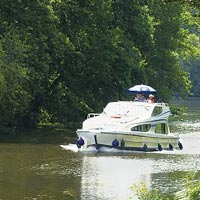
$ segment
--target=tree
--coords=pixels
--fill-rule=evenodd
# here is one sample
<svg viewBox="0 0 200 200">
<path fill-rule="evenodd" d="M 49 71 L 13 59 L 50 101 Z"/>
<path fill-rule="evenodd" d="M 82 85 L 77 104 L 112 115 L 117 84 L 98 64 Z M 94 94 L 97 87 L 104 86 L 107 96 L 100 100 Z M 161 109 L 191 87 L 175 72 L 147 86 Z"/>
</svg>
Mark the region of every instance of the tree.
<svg viewBox="0 0 200 200">
<path fill-rule="evenodd" d="M 19 0 L 1 0 L 0 5 L 1 9 L 0 18 L 0 88 L 1 94 L 0 111 L 5 114 L 0 120 L 14 126 L 36 126 L 38 122 L 59 122 L 67 124 L 69 121 L 73 122 L 82 120 L 88 112 L 99 112 L 110 101 L 127 99 L 131 98 L 124 91 L 132 85 L 141 83 L 148 84 L 156 88 L 163 100 L 168 100 L 173 93 L 182 94 L 188 93 L 191 86 L 188 73 L 183 70 L 182 65 L 185 58 L 191 55 L 198 55 L 198 48 L 197 35 L 199 23 L 194 16 L 198 14 L 198 9 L 179 4 L 175 1 L 141 0 L 132 1 L 112 0 L 93 0 L 89 1 L 79 0 L 54 0 L 50 1 L 44 0 L 33 1 Z"/>
<path fill-rule="evenodd" d="M 6 35 L 3 37 L 1 37 L 0 44 L 0 55 L 1 59 L 0 64 L 0 87 L 1 93 L 0 100 L 1 98 L 0 109 L 1 114 L 0 123 L 2 127 L 6 125 L 11 127 L 16 126 L 18 122 L 19 116 L 23 116 L 27 111 L 31 97 L 27 91 L 27 84 L 28 82 L 27 71 L 24 65 L 24 60 L 26 57 L 26 53 L 27 47 L 20 39 L 18 35 L 18 30 L 15 28 L 4 26 L 6 29 Z"/>
</svg>

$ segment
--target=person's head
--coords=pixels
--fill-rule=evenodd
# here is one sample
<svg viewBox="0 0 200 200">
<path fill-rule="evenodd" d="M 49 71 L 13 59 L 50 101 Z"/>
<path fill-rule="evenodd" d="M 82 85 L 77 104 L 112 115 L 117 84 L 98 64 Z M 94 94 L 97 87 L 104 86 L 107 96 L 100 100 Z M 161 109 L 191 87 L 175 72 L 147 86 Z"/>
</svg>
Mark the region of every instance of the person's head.
<svg viewBox="0 0 200 200">
<path fill-rule="evenodd" d="M 154 95 L 150 94 L 149 97 L 151 99 L 155 98 L 154 97 Z"/>
<path fill-rule="evenodd" d="M 142 96 L 142 94 L 143 93 L 139 92 L 138 91 L 137 96 Z"/>
</svg>

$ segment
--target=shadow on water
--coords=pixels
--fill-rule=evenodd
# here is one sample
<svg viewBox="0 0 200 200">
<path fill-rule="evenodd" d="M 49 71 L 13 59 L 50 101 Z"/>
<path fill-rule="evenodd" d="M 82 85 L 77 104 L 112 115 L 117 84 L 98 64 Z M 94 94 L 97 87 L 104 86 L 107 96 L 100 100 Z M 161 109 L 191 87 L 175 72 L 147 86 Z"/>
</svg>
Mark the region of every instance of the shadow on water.
<svg viewBox="0 0 200 200">
<path fill-rule="evenodd" d="M 51 126 L 40 126 L 36 129 L 26 129 L 6 130 L 1 130 L 0 128 L 0 142 L 3 143 L 14 143 L 18 144 L 22 143 L 37 144 L 60 144 L 64 142 L 76 142 L 76 136 L 75 131 L 64 128 L 59 126 L 53 125 Z"/>
</svg>

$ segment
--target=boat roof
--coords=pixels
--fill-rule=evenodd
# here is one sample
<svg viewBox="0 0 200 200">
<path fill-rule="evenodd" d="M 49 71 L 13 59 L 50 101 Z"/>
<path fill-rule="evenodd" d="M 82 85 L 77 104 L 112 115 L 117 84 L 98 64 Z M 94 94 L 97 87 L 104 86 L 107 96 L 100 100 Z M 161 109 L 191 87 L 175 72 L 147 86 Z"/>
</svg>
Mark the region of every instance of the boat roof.
<svg viewBox="0 0 200 200">
<path fill-rule="evenodd" d="M 134 115 L 143 115 L 148 116 L 146 115 L 151 115 L 152 112 L 156 104 L 149 103 L 143 102 L 124 101 L 119 101 L 117 102 L 112 102 L 108 103 L 106 107 L 104 109 L 104 113 L 108 115 Z"/>
</svg>

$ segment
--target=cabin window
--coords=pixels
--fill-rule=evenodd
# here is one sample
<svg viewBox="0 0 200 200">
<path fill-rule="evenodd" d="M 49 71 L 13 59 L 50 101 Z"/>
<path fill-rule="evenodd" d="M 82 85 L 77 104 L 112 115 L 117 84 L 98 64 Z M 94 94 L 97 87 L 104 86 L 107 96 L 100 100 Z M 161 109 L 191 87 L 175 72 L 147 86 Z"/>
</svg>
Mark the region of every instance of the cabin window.
<svg viewBox="0 0 200 200">
<path fill-rule="evenodd" d="M 131 128 L 131 131 L 135 131 L 148 132 L 150 130 L 151 126 L 150 124 L 143 124 L 141 125 L 135 126 Z"/>
<path fill-rule="evenodd" d="M 168 134 L 169 131 L 168 126 L 166 123 L 160 123 L 162 124 L 158 124 L 156 127 L 155 132 L 157 133 L 164 134 Z"/>
<path fill-rule="evenodd" d="M 159 106 L 155 107 L 152 113 L 152 116 L 156 116 L 162 113 L 162 107 L 157 107 Z"/>
</svg>

